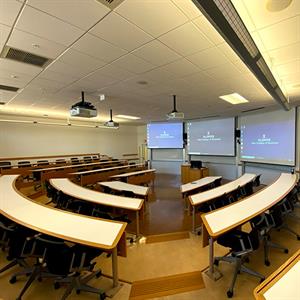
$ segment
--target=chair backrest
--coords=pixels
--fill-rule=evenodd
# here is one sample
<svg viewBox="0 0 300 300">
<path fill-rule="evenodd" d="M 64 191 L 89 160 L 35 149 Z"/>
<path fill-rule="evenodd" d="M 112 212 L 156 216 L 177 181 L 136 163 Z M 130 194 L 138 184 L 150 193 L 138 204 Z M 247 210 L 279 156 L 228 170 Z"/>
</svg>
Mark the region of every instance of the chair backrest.
<svg viewBox="0 0 300 300">
<path fill-rule="evenodd" d="M 9 161 L 1 161 L 0 164 L 0 169 L 7 169 L 11 168 L 11 162 Z"/>
<path fill-rule="evenodd" d="M 219 178 L 215 180 L 214 183 L 214 187 L 217 187 L 221 185 L 222 178 Z"/>
<path fill-rule="evenodd" d="M 92 158 L 89 156 L 85 156 L 87 157 L 83 157 L 83 161 L 86 163 L 88 163 L 92 162 Z"/>
<path fill-rule="evenodd" d="M 256 176 L 253 181 L 253 186 L 257 187 L 260 186 L 260 180 L 261 174 L 260 174 Z"/>
<path fill-rule="evenodd" d="M 66 160 L 64 159 L 56 159 L 55 163 L 58 164 L 65 164 L 66 162 Z"/>
<path fill-rule="evenodd" d="M 74 164 L 79 164 L 79 159 L 74 157 L 72 158 L 71 159 L 71 163 Z"/>
<path fill-rule="evenodd" d="M 49 161 L 47 160 L 38 160 L 37 162 L 37 166 L 42 166 L 49 165 Z"/>
<path fill-rule="evenodd" d="M 127 197 L 134 198 L 135 196 L 134 192 L 132 191 L 123 190 L 122 192 L 121 190 L 121 195 L 124 195 L 122 196 Z"/>
<path fill-rule="evenodd" d="M 27 167 L 31 167 L 32 166 L 30 162 L 31 161 L 19 161 L 18 164 L 19 169 L 20 168 Z"/>
</svg>

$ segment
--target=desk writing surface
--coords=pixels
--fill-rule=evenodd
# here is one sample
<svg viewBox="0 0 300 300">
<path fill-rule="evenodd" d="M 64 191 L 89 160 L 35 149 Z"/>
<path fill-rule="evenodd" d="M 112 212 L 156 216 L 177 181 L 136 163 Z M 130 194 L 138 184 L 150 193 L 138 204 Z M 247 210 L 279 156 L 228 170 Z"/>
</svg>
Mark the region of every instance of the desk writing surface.
<svg viewBox="0 0 300 300">
<path fill-rule="evenodd" d="M 72 168 L 84 167 L 96 165 L 102 165 L 115 163 L 122 162 L 120 161 L 108 161 L 103 162 L 98 162 L 82 164 L 77 164 L 64 166 L 60 166 L 45 168 L 35 169 L 34 172 L 41 172 L 46 171 L 59 170 L 63 169 Z"/>
<path fill-rule="evenodd" d="M 104 249 L 111 249 L 115 248 L 125 229 L 126 223 L 120 222 L 116 222 L 88 217 L 52 208 L 39 204 L 24 196 L 20 192 L 16 190 L 14 183 L 19 175 L 5 175 L 0 177 L 0 213 L 20 224 L 46 234 L 52 235 L 61 238 L 71 241 Z"/>
<path fill-rule="evenodd" d="M 154 172 L 157 170 L 155 169 L 148 169 L 146 170 L 138 171 L 125 173 L 117 175 L 111 176 L 111 178 L 119 178 L 132 176 L 139 175 L 147 173 Z"/>
<path fill-rule="evenodd" d="M 209 177 L 205 177 L 192 182 L 181 185 L 181 193 L 184 193 L 190 191 L 194 189 L 199 188 L 212 183 L 216 180 L 222 178 L 222 176 L 207 176 Z"/>
<path fill-rule="evenodd" d="M 122 169 L 132 167 L 141 167 L 145 165 L 142 162 L 141 164 L 129 165 L 119 166 L 106 168 L 91 170 L 78 172 L 70 173 L 70 175 L 86 175 L 99 172 L 103 172 L 118 169 Z"/>
<path fill-rule="evenodd" d="M 298 261 L 292 268 L 269 289 L 263 294 L 266 300 L 279 300 L 284 299 L 295 300 L 299 300 L 300 298 L 300 261 Z"/>
<path fill-rule="evenodd" d="M 131 184 L 119 181 L 109 181 L 105 182 L 98 182 L 99 185 L 109 187 L 120 191 L 124 190 L 128 191 L 132 191 L 135 194 L 144 196 L 148 194 L 149 188 L 150 187 L 147 187 Z"/>
<path fill-rule="evenodd" d="M 292 189 L 296 183 L 296 175 L 287 173 L 282 173 L 278 179 L 272 184 L 260 191 L 244 199 L 209 213 L 202 215 L 202 218 L 208 231 L 211 236 L 218 236 L 223 231 L 231 227 L 235 227 L 236 224 L 250 219 L 256 215 L 265 211 L 284 198 Z"/>
<path fill-rule="evenodd" d="M 88 189 L 73 183 L 69 179 L 65 178 L 55 178 L 50 180 L 50 184 L 55 188 L 63 192 L 63 193 L 79 199 L 103 205 L 105 205 L 127 209 L 134 210 L 140 210 L 143 203 L 143 199 L 141 199 L 112 195 Z"/>
<path fill-rule="evenodd" d="M 243 186 L 254 179 L 256 176 L 256 174 L 246 173 L 245 174 L 235 180 L 228 183 L 212 189 L 207 191 L 203 192 L 190 196 L 190 200 L 192 205 L 197 205 L 208 200 L 216 198 L 232 191 L 236 189 L 240 186 Z"/>
</svg>

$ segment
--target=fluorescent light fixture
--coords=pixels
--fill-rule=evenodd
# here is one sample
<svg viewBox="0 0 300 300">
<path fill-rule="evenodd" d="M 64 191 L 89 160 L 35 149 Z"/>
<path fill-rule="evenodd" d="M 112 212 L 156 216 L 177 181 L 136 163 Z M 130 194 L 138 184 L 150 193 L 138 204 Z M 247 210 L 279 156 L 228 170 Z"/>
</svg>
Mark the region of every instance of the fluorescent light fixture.
<svg viewBox="0 0 300 300">
<path fill-rule="evenodd" d="M 116 118 L 120 118 L 124 119 L 135 120 L 142 119 L 139 117 L 127 115 L 115 115 Z"/>
<path fill-rule="evenodd" d="M 225 95 L 218 97 L 221 98 L 223 100 L 224 100 L 234 105 L 244 103 L 250 102 L 249 101 L 239 94 L 237 93 L 233 93 L 231 94 Z"/>
</svg>

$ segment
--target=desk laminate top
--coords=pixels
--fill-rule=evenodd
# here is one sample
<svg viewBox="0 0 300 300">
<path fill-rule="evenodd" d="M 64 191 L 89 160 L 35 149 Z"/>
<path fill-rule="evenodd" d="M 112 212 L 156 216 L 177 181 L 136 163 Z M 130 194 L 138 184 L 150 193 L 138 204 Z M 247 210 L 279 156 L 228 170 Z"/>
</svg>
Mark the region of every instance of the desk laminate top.
<svg viewBox="0 0 300 300">
<path fill-rule="evenodd" d="M 254 290 L 254 294 L 256 299 L 275 300 L 288 299 L 293 300 L 300 299 L 300 287 L 299 283 L 300 275 L 300 250 L 299 250 L 273 273 L 262 283 Z"/>
<path fill-rule="evenodd" d="M 132 172 L 125 173 L 117 175 L 111 176 L 111 178 L 121 178 L 133 176 L 137 175 L 141 175 L 147 173 L 156 172 L 156 169 L 146 169 L 148 170 L 144 170 Z"/>
<path fill-rule="evenodd" d="M 91 170 L 78 172 L 70 173 L 70 175 L 87 175 L 99 172 L 103 172 L 112 170 L 121 169 L 132 167 L 140 167 L 145 166 L 142 162 L 141 164 L 129 165 L 119 166 L 106 168 L 98 169 Z"/>
<path fill-rule="evenodd" d="M 207 176 L 209 177 L 205 177 L 192 182 L 181 185 L 181 193 L 185 193 L 190 191 L 207 185 L 212 183 L 216 180 L 222 178 L 222 176 Z"/>
<path fill-rule="evenodd" d="M 245 173 L 245 174 L 235 180 L 228 183 L 204 192 L 201 192 L 197 194 L 190 196 L 189 198 L 192 205 L 198 205 L 209 200 L 219 197 L 236 189 L 240 186 L 243 186 L 249 182 L 254 180 L 256 176 L 255 174 L 247 173 Z"/>
<path fill-rule="evenodd" d="M 95 165 L 99 165 L 112 164 L 121 162 L 123 161 L 107 161 L 103 162 L 99 161 L 101 162 L 88 163 L 84 164 L 78 164 L 62 166 L 51 167 L 45 168 L 35 169 L 32 171 L 37 172 L 43 172 L 55 170 L 58 170 L 72 168 L 77 168 L 91 166 Z"/>
<path fill-rule="evenodd" d="M 35 202 L 21 194 L 15 187 L 15 181 L 19 175 L 5 175 L 0 177 L 0 213 L 12 220 L 34 230 L 70 241 L 103 249 L 112 249 L 116 247 L 126 227 L 126 223 L 93 218 L 56 209 Z"/>
<path fill-rule="evenodd" d="M 210 236 L 215 237 L 239 225 L 244 223 L 259 214 L 265 211 L 280 201 L 292 190 L 296 183 L 296 175 L 287 173 L 282 173 L 278 179 L 274 183 L 244 199 L 243 199 L 232 204 L 203 215 L 201 216 Z"/>
<path fill-rule="evenodd" d="M 65 178 L 50 178 L 50 184 L 56 189 L 63 192 L 64 194 L 86 201 L 109 206 L 132 210 L 140 210 L 142 206 L 144 200 L 135 198 L 125 197 L 107 194 L 108 193 L 103 193 L 89 189 L 83 187 L 73 183 L 69 179 Z"/>
<path fill-rule="evenodd" d="M 106 182 L 98 182 L 99 185 L 109 187 L 116 190 L 121 191 L 125 190 L 126 191 L 130 191 L 137 195 L 145 196 L 147 195 L 149 191 L 149 187 L 147 187 L 131 184 L 119 181 L 108 181 Z"/>
</svg>

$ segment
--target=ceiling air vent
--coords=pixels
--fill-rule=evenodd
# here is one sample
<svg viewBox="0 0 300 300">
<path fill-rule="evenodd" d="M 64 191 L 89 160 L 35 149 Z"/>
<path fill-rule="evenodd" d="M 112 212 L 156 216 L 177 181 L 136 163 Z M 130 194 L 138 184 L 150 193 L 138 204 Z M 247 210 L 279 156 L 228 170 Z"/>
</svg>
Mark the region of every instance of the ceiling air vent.
<svg viewBox="0 0 300 300">
<path fill-rule="evenodd" d="M 8 86 L 4 85 L 0 85 L 0 90 L 10 91 L 15 92 L 16 92 L 20 89 L 18 87 Z"/>
<path fill-rule="evenodd" d="M 111 9 L 111 10 L 114 9 L 124 1 L 125 0 L 97 0 L 97 1 Z"/>
<path fill-rule="evenodd" d="M 24 51 L 7 46 L 5 46 L 1 54 L 1 57 L 28 64 L 40 67 L 44 67 L 49 64 L 52 60 L 48 58 L 40 56 Z"/>
<path fill-rule="evenodd" d="M 7 103 L 3 102 L 0 102 L 0 105 L 5 105 Z"/>
<path fill-rule="evenodd" d="M 263 109 L 266 107 L 260 107 L 258 108 L 250 109 L 242 111 L 242 113 L 251 112 Z"/>
</svg>

